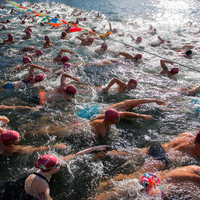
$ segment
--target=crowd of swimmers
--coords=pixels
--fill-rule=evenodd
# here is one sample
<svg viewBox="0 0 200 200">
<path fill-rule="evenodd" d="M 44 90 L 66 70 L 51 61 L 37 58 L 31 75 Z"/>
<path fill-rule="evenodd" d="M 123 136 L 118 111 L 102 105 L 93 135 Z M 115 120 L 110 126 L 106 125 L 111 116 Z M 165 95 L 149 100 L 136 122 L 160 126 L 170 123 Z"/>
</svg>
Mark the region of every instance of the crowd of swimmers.
<svg viewBox="0 0 200 200">
<path fill-rule="evenodd" d="M 167 184 L 177 185 L 186 182 L 196 185 L 200 184 L 200 167 L 196 165 L 181 167 L 174 169 L 164 170 L 165 166 L 170 162 L 176 161 L 180 157 L 186 154 L 195 158 L 200 157 L 200 131 L 195 136 L 191 133 L 183 133 L 167 143 L 159 144 L 154 144 L 131 153 L 115 150 L 110 150 L 108 145 L 101 145 L 92 147 L 78 152 L 78 153 L 65 156 L 59 158 L 51 154 L 42 154 L 35 163 L 37 170 L 32 174 L 28 176 L 25 182 L 25 190 L 30 199 L 34 196 L 39 199 L 51 200 L 49 184 L 52 175 L 58 172 L 63 161 L 66 162 L 78 156 L 100 150 L 99 154 L 95 155 L 95 159 L 102 159 L 102 157 L 128 157 L 133 155 L 136 157 L 145 157 L 145 161 L 142 167 L 134 173 L 126 175 L 120 174 L 105 182 L 100 183 L 98 191 L 91 199 L 117 199 L 126 196 L 127 191 L 122 189 L 115 183 L 123 180 L 138 179 L 145 193 L 153 197 L 161 197 L 164 199 L 170 199 L 165 190 Z M 67 73 L 68 69 L 72 67 L 69 57 L 62 54 L 76 54 L 75 52 L 67 49 L 61 49 L 52 61 L 64 67 L 52 73 L 49 68 L 44 68 L 32 63 L 32 59 L 45 54 L 42 50 L 29 46 L 19 50 L 22 52 L 29 52 L 28 56 L 24 56 L 22 59 L 23 64 L 14 67 L 7 70 L 7 73 L 13 72 L 19 72 L 28 69 L 30 73 L 24 79 L 12 82 L 6 82 L 0 86 L 0 92 L 6 92 L 7 90 L 19 88 L 26 86 L 30 87 L 42 81 L 46 78 L 49 78 L 61 76 L 60 81 L 60 85 L 52 90 L 47 92 L 40 91 L 32 96 L 26 97 L 22 96 L 21 100 L 30 104 L 29 106 L 12 106 L 0 105 L 0 111 L 23 109 L 29 109 L 31 110 L 43 108 L 47 103 L 51 103 L 59 99 L 72 101 L 77 91 L 75 84 L 67 84 L 66 78 L 74 81 L 79 82 L 80 78 L 71 75 Z M 119 123 L 121 118 L 136 117 L 146 120 L 150 120 L 152 116 L 135 113 L 131 112 L 134 107 L 139 107 L 143 104 L 150 103 L 155 103 L 161 106 L 167 105 L 164 101 L 156 99 L 129 99 L 121 102 L 98 108 L 97 116 L 93 118 L 86 116 L 80 111 L 77 115 L 89 119 L 89 124 L 93 134 L 92 139 L 96 139 L 105 136 L 110 125 Z M 9 155 L 14 153 L 23 154 L 28 154 L 47 151 L 51 149 L 64 149 L 67 147 L 64 142 L 53 145 L 36 147 L 18 145 L 21 137 L 20 133 L 14 130 L 6 130 L 0 127 L 0 154 L 5 155 Z M 138 84 L 138 80 L 132 78 L 126 83 L 115 77 L 104 87 L 100 86 L 95 88 L 102 92 L 108 92 L 113 85 L 117 84 L 116 92 L 121 93 L 135 89 Z M 102 39 L 96 33 L 95 26 L 90 32 L 84 33 L 76 37 L 80 41 L 82 46 L 91 46 L 96 39 Z M 162 59 L 160 62 L 161 69 L 160 74 L 170 78 L 174 77 L 179 72 L 179 68 L 172 66 L 170 71 L 166 64 L 174 65 L 172 61 Z M 124 52 L 119 52 L 114 57 L 121 56 L 135 63 L 142 59 L 142 54 L 139 53 L 134 56 Z M 178 51 L 186 58 L 191 57 L 193 46 L 184 46 Z M 187 95 L 194 95 L 199 89 L 199 85 L 191 89 L 182 87 L 179 91 Z M 28 26 L 24 31 L 26 35 L 20 39 L 27 40 L 32 37 L 32 28 L 38 26 Z M 104 41 L 99 48 L 94 51 L 98 54 L 104 53 L 109 47 Z M 44 37 L 45 42 L 43 46 L 44 50 L 49 47 L 54 46 L 49 36 Z M 2 45 L 9 43 L 14 44 L 15 42 L 13 34 L 9 33 L 7 39 L 4 39 Z M 32 17 L 25 15 L 24 19 L 20 14 L 19 18 L 22 24 L 26 24 L 27 21 L 32 19 L 33 24 L 36 20 Z M 72 27 L 68 26 L 61 34 L 60 39 L 64 40 L 67 39 L 67 34 Z M 10 122 L 6 116 L 0 116 L 1 126 L 5 125 Z M 2 27 L 2 31 L 8 29 L 6 23 L 12 23 L 12 20 L 8 19 L 5 21 L 1 21 Z M 129 34 L 131 38 L 136 44 L 140 44 L 142 40 L 141 36 L 136 38 Z M 158 35 L 159 43 L 150 45 L 154 47 L 159 46 L 166 42 Z M 25 5 L 31 8 L 40 9 L 39 5 L 34 3 Z M 75 8 L 71 16 L 80 16 L 83 11 L 79 12 Z M 117 33 L 117 29 L 112 27 L 110 22 L 108 32 Z M 149 30 L 149 34 L 156 34 L 156 29 L 150 26 Z M 103 61 L 102 65 L 114 63 L 119 63 L 115 60 L 113 61 Z M 56 129 L 48 134 L 56 135 L 60 128 L 56 126 Z M 77 18 L 76 23 L 87 21 L 86 17 L 84 18 Z M 35 76 L 33 71 L 37 69 L 42 72 Z M 94 20 L 100 19 L 102 17 L 99 12 Z M 10 15 L 17 13 L 17 10 L 12 9 Z M 49 11 L 43 10 L 39 12 L 52 13 Z M 0 5 L 0 9 L 5 9 L 5 6 Z M 62 18 L 58 13 L 55 18 Z M 44 21 L 39 26 L 44 26 Z M 59 3 L 60 8 L 63 5 Z M 64 128 L 67 131 L 69 127 Z"/>
</svg>

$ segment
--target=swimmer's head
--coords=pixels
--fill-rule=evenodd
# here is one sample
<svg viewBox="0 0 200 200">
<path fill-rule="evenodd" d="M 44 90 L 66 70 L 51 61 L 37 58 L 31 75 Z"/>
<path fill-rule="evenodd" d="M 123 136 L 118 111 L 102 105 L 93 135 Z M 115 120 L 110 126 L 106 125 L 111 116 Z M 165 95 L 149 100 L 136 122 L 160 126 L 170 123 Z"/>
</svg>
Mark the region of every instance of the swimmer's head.
<svg viewBox="0 0 200 200">
<path fill-rule="evenodd" d="M 68 34 L 66 32 L 62 32 L 61 36 L 62 35 L 64 37 Z"/>
<path fill-rule="evenodd" d="M 2 29 L 7 29 L 7 27 L 8 26 L 4 25 L 3 24 Z"/>
<path fill-rule="evenodd" d="M 138 60 L 142 58 L 142 54 L 139 54 L 135 55 L 135 58 Z"/>
<path fill-rule="evenodd" d="M 10 23 L 11 22 L 10 19 L 6 19 L 8 20 L 5 22 Z"/>
<path fill-rule="evenodd" d="M 96 30 L 95 29 L 91 29 L 93 30 L 91 31 L 96 33 Z"/>
<path fill-rule="evenodd" d="M 26 35 L 31 35 L 31 33 L 28 29 L 26 32 Z"/>
<path fill-rule="evenodd" d="M 142 38 L 141 37 L 137 37 L 136 41 L 137 43 L 141 43 L 142 42 Z"/>
<path fill-rule="evenodd" d="M 76 87 L 73 85 L 68 85 L 66 88 L 65 92 L 68 94 L 70 94 L 74 95 L 77 91 Z"/>
<path fill-rule="evenodd" d="M 117 32 L 117 29 L 115 27 L 112 31 L 113 33 Z"/>
<path fill-rule="evenodd" d="M 3 143 L 3 144 L 8 146 L 9 145 L 17 144 L 20 140 L 21 137 L 17 131 L 11 130 L 8 130 L 4 131 L 1 135 L 1 140 Z"/>
<path fill-rule="evenodd" d="M 188 57 L 192 55 L 192 51 L 190 50 L 186 50 L 185 53 L 187 57 L 188 55 Z"/>
<path fill-rule="evenodd" d="M 25 24 L 26 23 L 25 20 L 22 20 L 22 24 Z"/>
<path fill-rule="evenodd" d="M 101 50 L 102 48 L 105 52 L 107 49 L 107 44 L 106 43 L 102 43 L 101 46 Z"/>
<path fill-rule="evenodd" d="M 79 22 L 79 20 L 77 18 L 75 24 L 78 24 Z"/>
<path fill-rule="evenodd" d="M 44 39 L 47 41 L 50 41 L 50 37 L 46 35 Z"/>
<path fill-rule="evenodd" d="M 85 17 L 83 19 L 85 22 L 87 18 Z"/>
<path fill-rule="evenodd" d="M 92 44 L 94 40 L 94 38 L 88 38 L 88 42 Z"/>
<path fill-rule="evenodd" d="M 115 63 L 117 64 L 119 62 L 117 60 L 113 60 L 110 62 Z"/>
<path fill-rule="evenodd" d="M 169 71 L 173 74 L 177 74 L 179 72 L 179 68 L 173 68 Z"/>
<path fill-rule="evenodd" d="M 198 131 L 195 138 L 196 142 L 200 143 L 200 131 Z"/>
<path fill-rule="evenodd" d="M 32 29 L 29 27 L 28 26 L 26 30 L 28 30 L 28 31 L 32 32 Z"/>
<path fill-rule="evenodd" d="M 114 120 L 118 121 L 120 117 L 119 112 L 113 109 L 109 109 L 105 111 L 105 120 L 110 121 L 116 121 Z"/>
<path fill-rule="evenodd" d="M 130 79 L 128 82 L 128 87 L 129 85 L 130 89 L 135 89 L 137 86 L 137 80 L 135 79 Z"/>
<path fill-rule="evenodd" d="M 36 53 L 37 56 L 42 55 L 44 53 L 40 50 L 37 50 Z"/>
<path fill-rule="evenodd" d="M 10 32 L 8 35 L 8 38 L 13 38 L 13 36 Z"/>
<path fill-rule="evenodd" d="M 57 157 L 53 156 L 55 155 L 47 154 L 43 154 L 45 155 L 40 156 L 38 160 L 35 164 L 35 167 L 40 169 L 44 172 L 46 173 L 51 171 L 52 170 L 57 168 L 57 167 L 61 164 L 57 163 Z"/>
<path fill-rule="evenodd" d="M 39 74 L 35 76 L 35 81 L 38 82 L 42 81 L 44 79 L 44 75 L 43 74 Z"/>
<path fill-rule="evenodd" d="M 62 63 L 63 61 L 64 63 L 69 61 L 69 57 L 67 56 L 63 56 L 61 59 Z"/>
<path fill-rule="evenodd" d="M 44 23 L 42 22 L 41 21 L 40 26 L 44 26 Z"/>
<path fill-rule="evenodd" d="M 29 17 L 27 16 L 29 15 L 25 14 L 25 18 Z"/>
<path fill-rule="evenodd" d="M 72 67 L 72 65 L 71 64 L 66 62 L 65 64 L 64 62 L 63 69 L 66 70 L 73 68 Z"/>
<path fill-rule="evenodd" d="M 29 57 L 25 56 L 23 58 L 23 62 L 24 64 L 31 63 L 32 63 L 31 59 Z"/>
</svg>

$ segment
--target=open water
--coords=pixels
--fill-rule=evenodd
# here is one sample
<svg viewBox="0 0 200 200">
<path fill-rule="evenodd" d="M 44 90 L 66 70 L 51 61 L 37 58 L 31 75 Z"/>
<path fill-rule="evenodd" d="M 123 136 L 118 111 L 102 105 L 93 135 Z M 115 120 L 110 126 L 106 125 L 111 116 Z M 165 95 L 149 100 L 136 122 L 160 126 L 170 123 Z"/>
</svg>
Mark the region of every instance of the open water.
<svg viewBox="0 0 200 200">
<path fill-rule="evenodd" d="M 185 96 L 175 92 L 170 92 L 170 89 L 179 87 L 192 87 L 199 85 L 200 71 L 199 59 L 200 53 L 199 49 L 200 45 L 199 38 L 200 34 L 193 34 L 200 29 L 200 16 L 199 12 L 200 4 L 199 0 L 151 0 L 147 1 L 143 0 L 103 0 L 99 1 L 91 0 L 73 0 L 47 1 L 35 0 L 41 9 L 30 8 L 38 11 L 45 9 L 51 12 L 50 16 L 55 18 L 55 14 L 66 15 L 65 21 L 75 21 L 76 17 L 70 15 L 77 6 L 82 13 L 79 18 L 87 17 L 87 22 L 80 22 L 79 26 L 89 30 L 96 26 L 97 33 L 104 34 L 109 30 L 109 20 L 113 28 L 117 28 L 117 33 L 109 35 L 110 39 L 105 39 L 109 49 L 104 54 L 98 55 L 93 51 L 101 46 L 102 40 L 95 40 L 91 47 L 81 47 L 76 37 L 80 32 L 68 34 L 68 40 L 59 40 L 63 26 L 58 29 L 52 29 L 48 26 L 33 28 L 32 38 L 26 41 L 19 39 L 26 34 L 22 31 L 29 25 L 37 25 L 28 21 L 25 26 L 20 23 L 19 14 L 24 16 L 25 12 L 13 6 L 5 1 L 1 0 L 1 4 L 7 7 L 0 11 L 1 16 L 0 21 L 11 19 L 12 23 L 8 24 L 8 30 L 0 30 L 0 43 L 7 38 L 7 33 L 12 33 L 17 41 L 14 45 L 5 45 L 0 47 L 0 83 L 23 79 L 28 71 L 9 75 L 5 73 L 8 69 L 22 63 L 22 58 L 25 54 L 19 53 L 20 49 L 26 46 L 31 46 L 43 50 L 44 54 L 33 62 L 43 67 L 48 67 L 53 70 L 63 67 L 52 62 L 52 58 L 56 56 L 61 47 L 75 51 L 77 55 L 69 55 L 71 64 L 80 64 L 71 73 L 75 76 L 80 77 L 80 84 L 91 86 L 91 90 L 84 92 L 77 92 L 74 102 L 57 102 L 59 106 L 48 105 L 38 111 L 4 111 L 0 113 L 8 117 L 11 122 L 4 128 L 16 130 L 21 134 L 22 138 L 19 145 L 31 145 L 37 147 L 44 145 L 51 145 L 56 143 L 65 142 L 69 147 L 65 150 L 51 150 L 44 152 L 56 155 L 67 155 L 100 144 L 107 144 L 119 150 L 124 149 L 130 150 L 136 148 L 140 148 L 148 146 L 154 142 L 166 142 L 183 132 L 189 132 L 196 134 L 200 127 L 199 114 L 200 101 L 198 92 L 195 96 Z M 60 172 L 54 175 L 53 179 L 54 187 L 50 189 L 52 198 L 57 200 L 86 199 L 95 192 L 100 180 L 121 173 L 132 173 L 141 165 L 140 161 L 124 159 L 123 161 L 114 162 L 106 160 L 90 161 L 92 155 L 85 155 L 73 160 L 62 166 Z M 99 141 L 91 141 L 87 135 L 90 135 L 87 125 L 80 131 L 70 126 L 76 119 L 75 114 L 79 108 L 83 108 L 93 105 L 107 105 L 134 98 L 154 98 L 166 101 L 167 107 L 158 106 L 154 103 L 144 105 L 140 108 L 134 108 L 133 112 L 152 115 L 152 120 L 144 121 L 140 119 L 123 119 L 115 126 L 110 127 L 105 138 Z M 34 163 L 42 153 L 36 153 L 29 155 L 22 155 L 0 156 L 0 185 L 4 185 L 24 177 L 34 171 Z M 105 94 L 99 93 L 92 87 L 108 83 L 114 76 L 126 82 L 131 78 L 138 79 L 138 88 L 119 95 L 113 90 Z M 173 64 L 181 70 L 174 80 L 158 76 L 161 69 L 159 56 L 172 60 L 183 65 Z M 16 103 L 15 98 L 26 95 L 31 95 L 35 88 L 22 89 L 0 93 L 0 104 L 11 105 L 24 105 L 23 101 Z M 114 55 L 120 51 L 124 51 L 133 55 L 142 52 L 143 58 L 139 63 L 135 64 L 127 61 L 120 57 L 115 58 Z M 186 59 L 178 55 L 174 50 L 178 49 L 187 44 L 194 45 L 198 49 L 194 49 L 192 59 Z M 60 84 L 60 78 L 47 80 L 37 86 L 48 92 Z M 185 165 L 198 164 L 198 160 L 185 157 L 180 158 L 180 162 L 172 164 L 169 168 Z M 129 183 L 123 184 L 126 189 L 130 187 L 127 191 L 127 199 L 136 199 L 135 192 L 137 188 L 131 188 Z M 49 35 L 55 46 L 47 49 L 43 49 L 44 35 Z M 152 47 L 148 44 L 157 41 L 158 36 L 171 43 L 165 43 L 158 47 Z M 118 64 L 95 67 L 103 60 L 119 60 Z M 197 192 L 192 189 L 187 197 L 181 199 L 198 199 Z M 142 44 L 136 45 L 127 34 L 132 34 L 134 38 L 142 37 Z M 158 32 L 153 35 L 148 33 L 151 24 Z M 25 6 L 32 1 L 19 1 L 14 2 Z M 18 12 L 9 16 L 11 8 L 15 8 Z M 99 20 L 95 20 L 99 11 L 102 16 Z M 127 49 L 123 43 L 133 46 Z M 162 89 L 169 89 L 166 93 L 159 90 Z M 143 48 L 144 52 L 132 47 Z M 124 33 L 123 38 L 117 35 Z M 13 199 L 24 199 L 22 196 Z M 89 63 L 90 67 L 83 67 Z M 145 195 L 139 198 L 146 199 Z M 58 127 L 64 127 L 61 131 Z"/>
</svg>

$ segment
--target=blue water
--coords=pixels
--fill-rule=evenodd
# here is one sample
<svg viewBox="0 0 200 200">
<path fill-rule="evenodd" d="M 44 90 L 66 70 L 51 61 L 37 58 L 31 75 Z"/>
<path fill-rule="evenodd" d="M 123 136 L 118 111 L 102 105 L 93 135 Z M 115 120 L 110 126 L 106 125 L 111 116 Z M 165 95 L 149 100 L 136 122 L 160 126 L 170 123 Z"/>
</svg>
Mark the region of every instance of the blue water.
<svg viewBox="0 0 200 200">
<path fill-rule="evenodd" d="M 199 49 L 194 49 L 192 59 L 186 59 L 179 56 L 174 50 L 188 44 L 200 47 L 199 34 L 194 35 L 200 28 L 199 1 L 195 0 L 164 1 L 160 0 L 152 1 L 139 0 L 109 1 L 83 1 L 74 0 L 70 1 L 33 1 L 42 7 L 36 11 L 47 9 L 53 18 L 58 13 L 62 16 L 66 15 L 65 21 L 75 21 L 76 17 L 70 15 L 75 8 L 81 8 L 76 12 L 84 11 L 79 18 L 87 17 L 87 22 L 80 22 L 79 26 L 89 30 L 95 26 L 98 34 L 105 34 L 109 29 L 108 21 L 112 23 L 112 28 L 117 28 L 118 32 L 105 41 L 108 45 L 108 51 L 104 54 L 98 55 L 93 51 L 101 46 L 102 40 L 95 40 L 91 47 L 81 47 L 76 37 L 79 33 L 68 34 L 68 40 L 64 41 L 59 40 L 63 27 L 51 30 L 49 26 L 33 28 L 32 38 L 26 41 L 19 39 L 25 35 L 23 31 L 27 26 L 37 25 L 29 20 L 26 25 L 21 25 L 18 15 L 24 16 L 25 12 L 20 10 L 12 16 L 8 15 L 13 6 L 1 0 L 1 4 L 6 5 L 6 9 L 0 11 L 1 16 L 0 21 L 11 19 L 13 23 L 7 24 L 9 29 L 0 31 L 0 43 L 6 38 L 8 33 L 12 33 L 18 42 L 13 45 L 7 45 L 0 47 L 0 83 L 23 79 L 29 71 L 9 75 L 4 72 L 10 68 L 22 63 L 22 58 L 25 54 L 19 53 L 19 49 L 29 45 L 42 50 L 45 54 L 32 62 L 43 67 L 48 67 L 53 71 L 61 67 L 52 62 L 52 58 L 56 56 L 62 47 L 76 52 L 76 55 L 68 55 L 72 64 L 78 65 L 71 74 L 80 77 L 80 84 L 88 85 L 90 89 L 84 92 L 78 92 L 73 103 L 65 102 L 58 102 L 58 107 L 49 105 L 39 111 L 4 111 L 0 113 L 8 117 L 10 121 L 5 128 L 19 131 L 22 137 L 20 145 L 40 146 L 64 142 L 70 147 L 65 150 L 51 150 L 45 152 L 57 155 L 67 155 L 98 144 L 108 144 L 118 149 L 125 149 L 140 148 L 148 146 L 154 142 L 166 142 L 183 132 L 190 132 L 194 134 L 199 130 L 199 102 L 199 93 L 194 96 L 184 96 L 177 92 L 172 92 L 171 88 L 192 87 L 199 85 L 200 72 L 199 59 L 200 53 Z M 106 176 L 111 177 L 119 173 L 133 172 L 142 164 L 138 161 L 131 165 L 128 159 L 116 162 L 102 160 L 90 162 L 91 154 L 76 159 L 61 167 L 61 171 L 54 176 L 54 188 L 51 188 L 53 199 L 86 199 L 98 184 L 98 180 Z M 76 129 L 77 119 L 76 114 L 80 108 L 87 110 L 89 104 L 103 106 L 134 98 L 155 98 L 168 102 L 166 107 L 159 106 L 154 103 L 145 105 L 140 108 L 135 108 L 133 112 L 152 115 L 150 122 L 137 119 L 122 119 L 118 125 L 110 127 L 105 138 L 99 141 L 91 141 L 88 136 L 90 132 L 87 125 L 82 125 L 82 130 Z M 30 155 L 24 155 L 0 156 L 0 181 L 2 185 L 11 180 L 17 180 L 34 171 L 34 163 L 42 153 L 37 153 Z M 119 95 L 113 90 L 104 95 L 95 90 L 94 86 L 107 84 L 114 76 L 126 82 L 131 78 L 138 79 L 138 88 Z M 173 64 L 181 69 L 175 80 L 157 76 L 161 69 L 159 56 L 172 60 L 183 65 Z M 30 95 L 35 92 L 35 88 L 10 91 L 0 94 L 0 104 L 11 105 L 20 105 L 25 103 L 15 101 L 15 98 L 26 95 Z M 136 64 L 126 61 L 121 57 L 114 57 L 119 51 L 124 51 L 133 55 L 140 53 L 144 54 L 142 60 Z M 61 83 L 59 78 L 45 81 L 39 85 L 44 91 L 50 91 Z M 169 168 L 183 165 L 198 164 L 199 162 L 193 159 L 185 157 L 178 163 L 171 164 Z M 153 48 L 148 44 L 158 41 L 157 35 L 166 40 L 170 40 L 172 44 L 166 44 Z M 43 49 L 44 35 L 49 35 L 55 47 Z M 102 60 L 118 60 L 119 64 L 115 64 L 96 67 Z M 142 44 L 136 45 L 127 34 L 131 34 L 135 37 L 142 36 Z M 148 34 L 150 24 L 158 30 L 155 35 Z M 98 11 L 103 16 L 95 22 Z M 133 46 L 132 48 L 126 48 L 123 43 Z M 197 193 L 191 189 L 190 196 Z M 23 0 L 16 3 L 26 5 Z M 145 52 L 138 50 L 133 47 L 144 49 Z M 123 38 L 117 35 L 124 33 Z M 90 67 L 83 67 L 88 63 Z M 58 2 L 62 3 L 61 9 Z"/>
</svg>

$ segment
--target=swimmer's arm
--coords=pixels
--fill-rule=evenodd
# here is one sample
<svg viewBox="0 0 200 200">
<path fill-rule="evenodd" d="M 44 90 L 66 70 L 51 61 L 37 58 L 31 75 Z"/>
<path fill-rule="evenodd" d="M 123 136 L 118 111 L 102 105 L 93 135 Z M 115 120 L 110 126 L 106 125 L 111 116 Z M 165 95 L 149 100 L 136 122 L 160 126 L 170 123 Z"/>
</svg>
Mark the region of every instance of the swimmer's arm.
<svg viewBox="0 0 200 200">
<path fill-rule="evenodd" d="M 38 183 L 36 187 L 37 195 L 38 200 L 53 200 L 50 196 L 50 192 L 48 187 L 46 183 L 45 185 L 43 182 L 40 182 L 39 185 Z"/>
<path fill-rule="evenodd" d="M 63 73 L 61 79 L 61 85 L 66 84 L 66 77 L 69 78 L 70 78 L 76 81 L 79 81 L 80 79 L 72 76 L 66 73 Z"/>
<path fill-rule="evenodd" d="M 17 66 L 12 68 L 7 71 L 9 72 L 14 70 L 17 71 L 21 71 L 25 69 L 26 69 L 32 65 L 28 64 L 25 64 L 23 65 L 17 65 Z"/>
<path fill-rule="evenodd" d="M 8 123 L 9 121 L 9 119 L 8 118 L 4 116 L 0 116 L 0 121 L 4 122 L 3 123 L 2 125 L 4 125 Z"/>
<path fill-rule="evenodd" d="M 134 59 L 134 57 L 127 53 L 123 52 L 120 52 L 115 55 L 116 56 L 120 55 L 125 57 L 127 59 Z"/>
<path fill-rule="evenodd" d="M 100 115 L 96 117 L 95 118 L 90 120 L 91 122 L 97 119 L 104 119 L 105 118 L 105 114 L 101 114 L 103 115 Z"/>
<path fill-rule="evenodd" d="M 120 118 L 127 117 L 138 117 L 144 120 L 148 120 L 152 118 L 152 116 L 150 115 L 145 115 L 129 112 L 120 112 L 119 115 L 120 113 Z"/>
<path fill-rule="evenodd" d="M 160 65 L 165 71 L 166 68 L 165 63 L 170 63 L 171 65 L 175 64 L 173 62 L 166 60 L 160 60 Z"/>
<path fill-rule="evenodd" d="M 72 51 L 65 49 L 61 49 L 59 53 L 58 52 L 58 56 L 62 57 L 63 52 L 66 52 L 72 54 L 77 54 L 73 51 Z"/>
<path fill-rule="evenodd" d="M 63 157 L 63 160 L 66 161 L 71 159 L 75 157 L 76 156 L 81 155 L 88 154 L 94 151 L 103 151 L 107 149 L 107 148 L 111 146 L 108 145 L 99 145 L 101 146 L 96 146 L 83 150 L 78 152 L 78 153 L 70 155 Z"/>
<path fill-rule="evenodd" d="M 0 105 L 0 111 L 7 110 L 29 110 L 39 108 L 41 108 L 41 106 L 32 107 L 26 106 L 8 106 Z"/>
<path fill-rule="evenodd" d="M 29 71 L 29 74 L 32 73 L 30 74 L 34 73 L 34 69 L 37 68 L 35 69 L 39 69 L 45 72 L 50 72 L 50 69 L 48 68 L 44 68 L 34 64 L 33 63 Z"/>
<path fill-rule="evenodd" d="M 86 40 L 85 39 L 78 36 L 76 38 L 82 41 L 82 42 Z"/>
<path fill-rule="evenodd" d="M 161 100 L 153 99 L 137 99 L 139 100 L 135 99 L 137 100 L 132 100 L 135 102 L 130 102 L 130 106 L 132 106 L 138 104 L 150 103 L 154 102 L 158 104 L 158 105 L 162 105 L 165 106 L 166 104 L 166 102 Z"/>
<path fill-rule="evenodd" d="M 117 84 L 121 87 L 125 85 L 126 85 L 126 84 L 117 78 L 115 78 L 117 77 L 113 78 L 105 88 L 102 88 L 102 92 L 107 92 L 110 88 L 112 85 L 116 83 Z"/>
<path fill-rule="evenodd" d="M 189 45 L 185 45 L 181 48 L 189 49 L 190 49 L 190 50 L 194 48 L 196 46 Z"/>
</svg>

